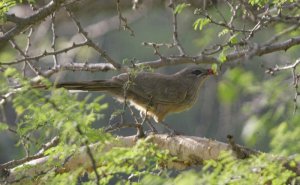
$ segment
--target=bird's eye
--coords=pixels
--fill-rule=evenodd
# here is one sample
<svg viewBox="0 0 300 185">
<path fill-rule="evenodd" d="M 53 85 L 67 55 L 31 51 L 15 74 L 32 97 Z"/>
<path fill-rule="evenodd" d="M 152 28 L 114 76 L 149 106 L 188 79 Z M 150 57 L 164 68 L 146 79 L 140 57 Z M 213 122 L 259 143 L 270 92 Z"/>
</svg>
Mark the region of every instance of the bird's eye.
<svg viewBox="0 0 300 185">
<path fill-rule="evenodd" d="M 202 73 L 201 70 L 196 70 L 192 71 L 192 74 L 198 75 Z"/>
</svg>

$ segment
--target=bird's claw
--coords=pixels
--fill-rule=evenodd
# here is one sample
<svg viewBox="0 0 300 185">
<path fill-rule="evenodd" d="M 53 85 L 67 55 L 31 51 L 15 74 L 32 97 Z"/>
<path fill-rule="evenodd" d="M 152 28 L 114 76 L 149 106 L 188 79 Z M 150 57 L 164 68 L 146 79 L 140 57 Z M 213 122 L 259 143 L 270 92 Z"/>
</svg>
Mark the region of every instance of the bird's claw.
<svg viewBox="0 0 300 185">
<path fill-rule="evenodd" d="M 179 132 L 174 130 L 170 130 L 172 131 L 168 134 L 168 137 L 172 137 L 180 135 L 183 135 Z"/>
</svg>

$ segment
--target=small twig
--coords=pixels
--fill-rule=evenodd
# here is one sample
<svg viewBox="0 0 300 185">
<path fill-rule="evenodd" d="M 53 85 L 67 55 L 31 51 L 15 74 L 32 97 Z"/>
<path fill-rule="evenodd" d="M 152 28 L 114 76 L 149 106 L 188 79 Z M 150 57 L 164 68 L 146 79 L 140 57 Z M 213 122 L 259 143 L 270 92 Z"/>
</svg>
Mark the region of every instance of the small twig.
<svg viewBox="0 0 300 185">
<path fill-rule="evenodd" d="M 119 28 L 120 30 L 122 26 L 124 30 L 128 30 L 129 31 L 131 36 L 135 36 L 133 29 L 130 27 L 128 25 L 127 19 L 122 15 L 120 7 L 120 0 L 117 0 L 116 4 L 117 8 L 117 10 L 119 18 Z M 123 22 L 123 26 L 122 24 Z"/>
<path fill-rule="evenodd" d="M 57 145 L 59 141 L 59 137 L 55 136 L 55 137 L 50 140 L 52 141 L 50 141 L 42 146 L 42 147 L 39 151 L 39 152 L 32 156 L 28 156 L 24 158 L 17 160 L 13 160 L 0 165 L 0 170 L 1 170 L 14 167 L 29 161 L 43 157 L 44 157 L 44 152 L 50 148 L 51 148 Z"/>
<path fill-rule="evenodd" d="M 248 35 L 245 39 L 245 40 L 249 40 L 252 36 L 253 38 L 254 33 L 262 27 L 262 24 L 261 23 L 263 22 L 259 21 L 258 21 L 256 25 L 251 29 Z"/>
<path fill-rule="evenodd" d="M 91 161 L 93 170 L 95 174 L 96 178 L 96 184 L 99 185 L 100 185 L 100 176 L 97 170 L 96 160 L 95 159 L 91 151 L 88 140 L 86 137 L 84 140 L 84 143 L 86 147 L 86 151 Z M 79 125 L 76 125 L 76 129 L 78 133 L 82 136 L 84 136 L 84 135 Z"/>
<path fill-rule="evenodd" d="M 173 34 L 173 42 L 175 46 L 176 46 L 179 51 L 180 56 L 185 56 L 185 52 L 179 41 L 178 36 L 178 32 L 177 25 L 178 27 L 177 18 L 177 13 L 173 10 L 175 10 L 175 5 L 173 1 L 174 0 L 170 0 L 170 2 L 169 6 L 172 10 L 172 18 Z"/>
<path fill-rule="evenodd" d="M 296 24 L 298 25 L 289 26 L 291 27 L 287 28 L 284 30 L 280 32 L 274 36 L 269 40 L 264 44 L 272 44 L 278 40 L 278 39 L 286 34 L 291 32 L 297 29 L 298 27 L 299 29 L 300 24 Z"/>
<path fill-rule="evenodd" d="M 116 69 L 121 69 L 122 65 L 114 61 L 111 57 L 107 55 L 107 53 L 103 50 L 88 37 L 88 33 L 84 31 L 84 30 L 80 23 L 69 9 L 66 7 L 68 14 L 73 21 L 77 27 L 79 33 L 84 37 L 86 45 L 90 46 L 91 47 L 100 54 L 100 56 L 104 58 L 107 62 L 112 64 Z"/>
<path fill-rule="evenodd" d="M 297 65 L 294 65 L 296 66 L 292 68 L 293 84 L 295 89 L 294 102 L 294 109 L 293 114 L 295 115 L 296 112 L 298 108 L 297 101 L 298 97 L 300 94 L 298 91 L 299 82 L 300 78 L 300 75 L 297 75 L 296 73 L 296 69 Z M 298 59 L 298 65 L 300 60 L 300 59 Z"/>
<path fill-rule="evenodd" d="M 52 36 L 52 40 L 51 47 L 53 50 L 53 51 L 57 50 L 55 48 L 56 40 L 57 36 L 55 30 L 55 11 L 51 16 L 51 24 Z M 57 56 L 55 53 L 53 56 L 54 65 L 54 69 L 58 64 Z"/>
<path fill-rule="evenodd" d="M 11 96 L 16 93 L 14 92 L 9 92 L 3 95 L 0 95 L 0 105 L 4 104 L 5 102 L 6 104 L 6 100 Z"/>
<path fill-rule="evenodd" d="M 29 32 L 27 36 L 27 45 L 26 45 L 24 53 L 25 53 L 25 56 L 28 56 L 29 49 L 31 45 L 31 41 L 30 39 L 32 35 L 33 31 L 33 28 L 30 28 Z M 27 62 L 24 62 L 23 68 L 22 69 L 24 78 L 26 75 L 26 70 Z"/>
<path fill-rule="evenodd" d="M 210 22 L 211 23 L 216 25 L 219 26 L 226 28 L 229 30 L 233 31 L 234 32 L 249 33 L 252 31 L 250 30 L 240 29 L 232 27 L 227 24 L 225 23 L 227 22 L 222 22 L 215 20 L 206 12 L 204 13 L 200 11 L 195 12 L 197 13 L 208 19 Z"/>
<path fill-rule="evenodd" d="M 63 53 L 65 53 L 76 48 L 78 48 L 87 45 L 87 44 L 86 40 L 85 42 L 77 43 L 73 43 L 72 46 L 62 49 L 51 52 L 45 50 L 44 52 L 35 56 L 28 56 L 25 58 L 24 58 L 9 62 L 10 61 L 5 61 L 1 63 L 0 64 L 1 65 L 13 65 L 18 64 L 25 61 L 35 60 L 39 60 L 40 59 L 48 56 L 57 55 Z"/>
<path fill-rule="evenodd" d="M 136 128 L 136 125 L 131 123 L 125 123 L 119 124 L 121 123 L 117 123 L 113 125 L 111 125 L 105 129 L 103 130 L 106 132 L 112 132 L 125 128 Z"/>
<path fill-rule="evenodd" d="M 166 44 L 162 43 L 158 44 L 149 42 L 143 42 L 142 45 L 147 46 L 152 46 L 154 50 L 154 54 L 159 56 L 160 59 L 166 58 L 159 52 L 159 47 L 163 46 L 167 46 Z M 173 47 L 173 45 L 168 45 L 171 47 Z"/>
<path fill-rule="evenodd" d="M 239 4 L 235 6 L 230 3 L 229 0 L 226 0 L 227 3 L 231 10 L 232 15 L 229 21 L 228 20 L 228 24 L 230 27 L 234 27 L 233 22 L 234 20 L 237 16 L 237 11 L 240 7 L 240 4 Z"/>
<path fill-rule="evenodd" d="M 290 69 L 294 70 L 300 63 L 300 59 L 297 59 L 295 62 L 295 63 L 289 65 L 283 66 L 275 66 L 274 68 L 270 68 L 265 71 L 266 73 L 270 74 L 274 74 L 274 73 L 282 70 L 286 70 Z M 295 80 L 294 83 L 295 85 Z"/>
<path fill-rule="evenodd" d="M 17 50 L 25 59 L 27 58 L 27 55 L 22 50 L 16 43 L 14 40 L 15 39 L 12 39 L 9 41 L 13 48 Z M 25 62 L 31 69 L 36 75 L 40 75 L 42 73 L 28 60 L 25 60 Z"/>
<path fill-rule="evenodd" d="M 300 94 L 298 91 L 299 83 L 300 79 L 300 75 L 296 74 L 296 69 L 300 63 L 300 59 L 297 59 L 294 63 L 289 65 L 283 66 L 276 66 L 273 68 L 268 68 L 265 72 L 272 75 L 276 72 L 280 71 L 285 70 L 291 69 L 292 71 L 293 85 L 295 89 L 295 93 L 293 101 L 294 101 L 294 109 L 293 114 L 295 114 L 298 108 L 297 101 L 298 97 Z"/>
</svg>

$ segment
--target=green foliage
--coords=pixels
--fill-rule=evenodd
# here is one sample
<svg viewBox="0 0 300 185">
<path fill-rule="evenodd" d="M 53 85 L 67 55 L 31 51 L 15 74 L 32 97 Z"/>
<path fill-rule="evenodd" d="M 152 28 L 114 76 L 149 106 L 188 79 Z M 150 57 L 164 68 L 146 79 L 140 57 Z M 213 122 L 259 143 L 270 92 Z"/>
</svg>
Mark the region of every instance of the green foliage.
<svg viewBox="0 0 300 185">
<path fill-rule="evenodd" d="M 256 5 L 261 7 L 267 4 L 268 2 L 269 4 L 269 0 L 249 0 L 249 2 L 252 6 Z"/>
<path fill-rule="evenodd" d="M 257 5 L 255 6 L 259 6 L 261 7 L 266 5 L 267 4 L 273 4 L 279 6 L 285 3 L 289 2 L 293 2 L 296 0 L 271 0 L 273 1 L 265 0 L 249 0 L 249 2 L 252 6 Z"/>
<path fill-rule="evenodd" d="M 7 13 L 11 7 L 15 6 L 17 2 L 18 1 L 12 0 L 4 0 L 0 2 L 0 23 L 3 23 L 5 20 L 5 13 Z"/>
<path fill-rule="evenodd" d="M 9 128 L 8 127 L 6 123 L 1 123 L 0 121 L 0 133 L 1 131 L 5 131 Z"/>
<path fill-rule="evenodd" d="M 226 62 L 227 58 L 226 56 L 226 52 L 229 48 L 228 47 L 224 47 L 219 55 L 218 59 L 219 59 L 221 63 L 222 63 Z"/>
<path fill-rule="evenodd" d="M 226 72 L 225 76 L 224 74 L 224 80 L 219 83 L 218 88 L 218 97 L 223 103 L 230 104 L 234 102 L 239 96 L 241 94 L 245 95 L 250 92 L 253 91 L 252 86 L 254 79 L 254 77 L 252 73 L 248 72 L 245 71 L 240 68 L 236 68 Z"/>
<path fill-rule="evenodd" d="M 224 75 L 222 80 L 218 85 L 218 97 L 221 102 L 227 104 L 232 104 L 247 96 L 248 102 L 241 107 L 242 113 L 248 116 L 244 124 L 244 129 L 242 136 L 247 146 L 254 146 L 258 143 L 265 151 L 270 150 L 274 153 L 282 155 L 289 155 L 299 153 L 300 149 L 297 144 L 300 140 L 300 130 L 298 124 L 300 121 L 300 115 L 296 112 L 294 115 L 293 91 L 293 87 L 289 85 L 290 81 L 286 79 L 289 74 L 279 73 L 271 78 L 260 82 L 259 78 L 254 76 L 251 72 L 247 72 L 239 68 L 235 68 L 227 71 Z"/>
<path fill-rule="evenodd" d="M 80 167 L 67 173 L 59 174 L 53 169 L 49 167 L 55 165 L 55 159 L 58 155 L 60 159 L 65 160 L 73 153 L 80 150 L 86 143 L 99 143 L 100 150 L 93 155 L 97 164 L 101 164 L 97 169 L 101 179 L 101 184 L 106 184 L 112 181 L 116 181 L 129 183 L 131 181 L 126 178 L 131 177 L 133 179 L 140 178 L 147 174 L 158 170 L 165 166 L 168 161 L 174 159 L 165 151 L 161 151 L 157 150 L 156 146 L 147 142 L 140 140 L 133 148 L 127 148 L 117 147 L 107 152 L 100 152 L 106 142 L 116 142 L 111 135 L 106 133 L 101 129 L 96 129 L 91 126 L 92 123 L 102 118 L 101 111 L 108 106 L 101 103 L 102 96 L 91 100 L 89 96 L 79 101 L 75 95 L 71 95 L 64 89 L 52 89 L 50 83 L 44 79 L 41 81 L 46 84 L 51 92 L 49 93 L 32 87 L 28 81 L 24 78 L 14 68 L 8 68 L 4 73 L 5 77 L 12 79 L 19 84 L 19 88 L 10 87 L 9 91 L 16 91 L 12 102 L 18 116 L 17 133 L 20 138 L 18 145 L 22 145 L 30 151 L 30 154 L 36 153 L 40 148 L 54 136 L 59 136 L 60 140 L 58 145 L 47 150 L 45 154 L 49 156 L 49 160 L 45 166 L 49 166 L 48 172 L 39 179 L 50 184 L 65 184 L 67 183 L 76 184 L 79 178 L 85 171 L 84 167 Z M 93 172 L 89 174 L 90 183 L 94 184 L 95 180 L 95 174 Z M 9 127 L 5 124 L 0 124 L 0 131 L 5 130 Z M 62 164 L 56 164 L 59 168 Z M 31 166 L 25 166 L 30 170 Z M 20 172 L 25 168 L 19 168 Z"/>
<path fill-rule="evenodd" d="M 225 152 L 220 155 L 219 161 L 212 160 L 206 161 L 204 167 L 199 171 L 192 170 L 188 171 L 182 172 L 177 176 L 174 179 L 167 176 L 163 176 L 159 177 L 155 175 L 149 175 L 143 178 L 140 184 L 165 184 L 169 185 L 174 184 L 178 185 L 193 184 L 205 185 L 208 184 L 229 184 L 233 185 L 246 184 L 255 184 L 259 185 L 268 184 L 273 184 L 280 185 L 285 184 L 289 181 L 294 182 L 295 173 L 290 171 L 283 166 L 283 162 L 279 162 L 279 160 L 274 157 L 268 155 L 262 154 L 249 159 L 239 160 L 233 157 L 231 153 Z"/>
<path fill-rule="evenodd" d="M 4 72 L 6 77 L 12 78 L 19 83 L 22 88 L 15 89 L 11 89 L 11 91 L 15 91 L 15 95 L 13 101 L 13 105 L 18 116 L 19 121 L 17 127 L 17 132 L 20 138 L 31 138 L 30 142 L 25 139 L 20 141 L 20 143 L 27 143 L 37 149 L 50 137 L 54 135 L 59 135 L 62 141 L 71 141 L 72 144 L 81 144 L 80 141 L 81 135 L 76 131 L 76 127 L 80 126 L 88 140 L 95 141 L 103 139 L 101 135 L 102 131 L 99 129 L 92 129 L 90 125 L 102 116 L 101 111 L 107 107 L 106 103 L 102 105 L 98 102 L 104 97 L 99 97 L 90 102 L 88 95 L 83 101 L 78 101 L 76 96 L 69 94 L 65 89 L 53 89 L 49 86 L 51 93 L 46 93 L 38 89 L 32 88 L 29 82 L 23 78 L 14 69 L 10 68 Z M 43 84 L 48 84 L 50 83 L 43 79 Z M 37 134 L 41 137 L 36 138 Z"/>
<path fill-rule="evenodd" d="M 298 143 L 300 140 L 300 130 L 299 126 L 300 116 L 298 115 L 293 115 L 295 116 L 291 116 L 291 118 L 286 120 L 283 122 L 272 128 L 270 134 L 272 138 L 270 145 L 272 149 L 273 152 L 276 153 L 283 155 L 287 155 L 298 154 L 300 150 L 298 145 L 294 143 Z"/>
<path fill-rule="evenodd" d="M 224 29 L 218 33 L 218 37 L 220 37 L 225 35 L 230 32 L 229 31 L 226 27 L 225 29 Z"/>
<path fill-rule="evenodd" d="M 179 14 L 184 10 L 182 9 L 186 9 L 185 8 L 190 6 L 190 4 L 184 3 L 180 3 L 182 4 L 178 4 L 175 9 L 174 12 L 174 14 Z"/>
<path fill-rule="evenodd" d="M 214 74 L 218 74 L 218 65 L 216 64 L 212 64 L 211 67 L 212 71 L 213 69 Z"/>
<path fill-rule="evenodd" d="M 93 155 L 99 166 L 97 169 L 97 171 L 100 177 L 100 184 L 108 184 L 112 182 L 118 182 L 122 184 L 133 182 L 153 172 L 154 173 L 162 168 L 166 163 L 172 159 L 166 151 L 161 151 L 157 150 L 156 146 L 147 142 L 140 140 L 134 147 L 130 148 L 115 147 L 111 150 L 107 152 L 101 152 L 101 150 Z M 45 174 L 42 178 L 48 184 L 55 184 L 59 183 L 63 184 L 67 182 L 76 184 L 78 177 L 80 177 L 84 171 L 84 169 L 80 167 L 75 170 L 63 174 L 49 173 Z M 88 174 L 89 183 L 94 184 L 95 180 L 95 173 L 93 172 Z M 55 152 L 64 153 L 62 146 L 59 146 L 54 148 Z M 70 152 L 76 150 L 74 146 L 72 150 L 65 152 L 70 154 Z M 62 159 L 69 157 L 62 155 Z M 54 163 L 51 160 L 50 163 Z"/>
<path fill-rule="evenodd" d="M 236 37 L 240 34 L 237 33 L 233 35 L 229 38 L 229 42 L 232 44 L 234 44 L 238 43 L 238 38 Z"/>
<path fill-rule="evenodd" d="M 193 26 L 194 30 L 198 30 L 196 29 L 202 30 L 204 26 L 208 24 L 209 22 L 210 24 L 210 20 L 207 18 L 199 18 L 194 22 Z"/>
</svg>

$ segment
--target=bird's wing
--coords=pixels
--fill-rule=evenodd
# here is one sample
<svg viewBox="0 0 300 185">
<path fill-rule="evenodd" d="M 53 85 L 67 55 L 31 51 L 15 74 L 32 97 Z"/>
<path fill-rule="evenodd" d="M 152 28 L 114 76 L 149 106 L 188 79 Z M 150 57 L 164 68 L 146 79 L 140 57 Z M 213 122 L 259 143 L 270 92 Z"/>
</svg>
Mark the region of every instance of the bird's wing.
<svg viewBox="0 0 300 185">
<path fill-rule="evenodd" d="M 181 102 L 186 98 L 187 92 L 186 84 L 180 82 L 182 81 L 178 80 L 177 80 L 171 76 L 167 75 L 164 75 L 156 73 L 139 73 L 132 81 L 134 82 L 129 86 L 128 90 L 146 99 L 148 99 L 154 102 L 159 103 L 172 104 Z"/>
</svg>

